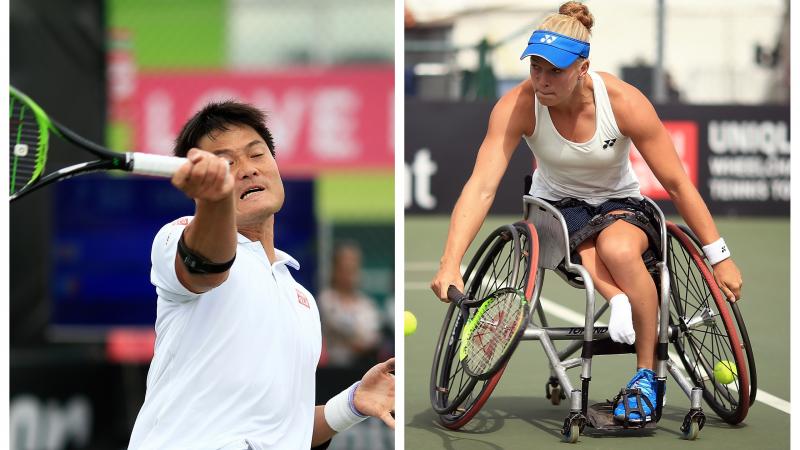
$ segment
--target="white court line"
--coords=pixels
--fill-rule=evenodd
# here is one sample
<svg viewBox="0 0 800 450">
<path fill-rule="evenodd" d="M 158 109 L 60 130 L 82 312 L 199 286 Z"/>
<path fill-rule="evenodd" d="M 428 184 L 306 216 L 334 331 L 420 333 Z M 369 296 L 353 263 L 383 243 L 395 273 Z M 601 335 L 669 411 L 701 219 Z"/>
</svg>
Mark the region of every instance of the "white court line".
<svg viewBox="0 0 800 450">
<path fill-rule="evenodd" d="M 578 325 L 584 325 L 584 315 L 572 310 L 544 297 L 539 297 L 543 307 L 547 312 L 556 316 L 568 322 Z M 756 400 L 787 414 L 791 413 L 790 402 L 767 392 L 761 389 L 757 389 Z M 406 282 L 406 290 L 429 290 L 429 283 L 411 282 Z M 673 352 L 669 352 L 669 358 L 674 361 L 680 361 L 680 356 Z M 598 326 L 607 326 L 603 322 L 597 322 Z"/>
<path fill-rule="evenodd" d="M 791 412 L 790 402 L 773 395 L 760 389 L 757 389 L 757 396 L 756 401 L 762 402 L 779 410 L 789 415 Z"/>
</svg>

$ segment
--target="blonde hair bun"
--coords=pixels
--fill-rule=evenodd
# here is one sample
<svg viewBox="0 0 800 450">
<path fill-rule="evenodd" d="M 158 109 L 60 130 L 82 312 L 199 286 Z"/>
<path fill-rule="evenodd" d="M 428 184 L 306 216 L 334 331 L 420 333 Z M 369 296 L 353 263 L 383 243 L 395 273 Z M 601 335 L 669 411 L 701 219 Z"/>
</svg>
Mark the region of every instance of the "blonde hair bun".
<svg viewBox="0 0 800 450">
<path fill-rule="evenodd" d="M 559 14 L 572 17 L 579 21 L 586 29 L 590 31 L 594 23 L 594 19 L 587 6 L 584 4 L 577 1 L 568 1 L 560 6 L 559 10 Z"/>
</svg>

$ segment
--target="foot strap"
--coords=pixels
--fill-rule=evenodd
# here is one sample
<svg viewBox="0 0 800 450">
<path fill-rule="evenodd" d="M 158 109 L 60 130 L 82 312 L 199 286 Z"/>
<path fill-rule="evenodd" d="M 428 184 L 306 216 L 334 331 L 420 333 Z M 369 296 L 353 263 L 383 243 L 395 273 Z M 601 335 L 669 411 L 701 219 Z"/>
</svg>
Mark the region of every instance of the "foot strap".
<svg viewBox="0 0 800 450">
<path fill-rule="evenodd" d="M 652 415 L 655 409 L 647 396 L 643 396 L 639 388 L 623 388 L 612 402 L 612 411 L 615 410 L 620 401 L 622 401 L 625 409 L 625 417 L 623 421 L 626 427 L 632 425 L 643 426 L 649 421 L 647 418 Z M 632 412 L 639 413 L 640 420 L 631 420 L 631 414 Z M 635 399 L 635 407 L 632 408 L 628 400 L 632 395 Z M 649 406 L 651 414 L 645 414 L 644 409 L 644 405 Z"/>
</svg>

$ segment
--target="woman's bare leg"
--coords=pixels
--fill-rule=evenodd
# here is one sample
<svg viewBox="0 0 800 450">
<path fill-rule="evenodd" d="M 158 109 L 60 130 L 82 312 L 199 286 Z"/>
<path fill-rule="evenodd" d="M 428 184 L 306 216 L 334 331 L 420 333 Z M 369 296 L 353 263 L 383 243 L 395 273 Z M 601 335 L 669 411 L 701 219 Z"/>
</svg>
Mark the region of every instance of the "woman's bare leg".
<svg viewBox="0 0 800 450">
<path fill-rule="evenodd" d="M 583 266 L 589 271 L 597 291 L 607 300 L 620 293 L 626 293 L 631 303 L 634 329 L 636 333 L 637 368 L 654 369 L 657 335 L 656 331 L 658 303 L 656 287 L 642 260 L 641 256 L 648 244 L 646 235 L 638 227 L 623 221 L 617 221 L 601 232 L 596 239 L 588 239 L 576 249 L 581 258 Z"/>
<path fill-rule="evenodd" d="M 595 249 L 615 283 L 629 298 L 631 305 L 634 329 L 636 333 L 637 367 L 654 369 L 654 357 L 657 339 L 658 296 L 654 280 L 647 270 L 641 255 L 648 247 L 647 235 L 638 227 L 622 220 L 618 220 L 598 234 L 595 240 Z"/>
</svg>

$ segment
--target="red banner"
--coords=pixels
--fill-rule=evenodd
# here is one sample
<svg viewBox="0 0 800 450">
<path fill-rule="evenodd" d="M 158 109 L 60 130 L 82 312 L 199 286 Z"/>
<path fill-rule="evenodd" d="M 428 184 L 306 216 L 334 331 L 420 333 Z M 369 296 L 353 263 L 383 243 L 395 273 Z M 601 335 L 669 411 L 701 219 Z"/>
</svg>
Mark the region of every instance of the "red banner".
<svg viewBox="0 0 800 450">
<path fill-rule="evenodd" d="M 693 184 L 698 187 L 698 127 L 695 121 L 662 121 L 671 137 L 678 155 L 683 166 Z M 631 144 L 630 160 L 639 180 L 642 194 L 653 199 L 669 199 L 669 195 L 654 175 L 641 155 L 635 145 Z"/>
<path fill-rule="evenodd" d="M 277 158 L 282 173 L 313 173 L 323 169 L 340 168 L 392 168 L 394 164 L 394 69 L 390 66 L 374 67 L 314 68 L 271 72 L 199 73 L 147 73 L 138 75 L 134 105 L 136 151 L 164 154 L 170 154 L 175 139 L 185 121 L 210 101 L 233 99 L 250 103 L 267 112 L 267 124 L 275 138 Z"/>
</svg>

